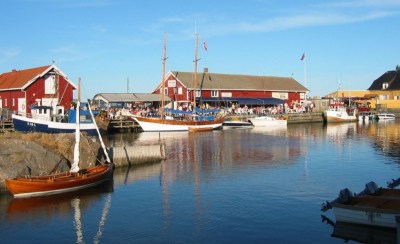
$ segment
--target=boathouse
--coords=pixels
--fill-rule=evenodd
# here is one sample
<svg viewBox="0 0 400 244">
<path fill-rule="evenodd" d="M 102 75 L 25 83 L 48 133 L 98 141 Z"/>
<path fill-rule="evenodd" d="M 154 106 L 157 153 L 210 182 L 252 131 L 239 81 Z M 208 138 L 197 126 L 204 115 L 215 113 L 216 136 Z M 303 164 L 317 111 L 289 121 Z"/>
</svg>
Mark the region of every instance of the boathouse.
<svg viewBox="0 0 400 244">
<path fill-rule="evenodd" d="M 73 90 L 77 89 L 75 85 L 71 82 L 63 72 L 54 65 L 45 66 L 21 70 L 14 69 L 12 71 L 0 74 L 0 108 L 7 108 L 22 114 L 31 113 L 31 105 L 51 106 L 55 109 L 58 106 L 62 106 L 66 109 L 70 107 L 73 96 Z"/>
<path fill-rule="evenodd" d="M 170 71 L 163 80 L 152 93 L 160 94 L 162 87 L 164 87 L 164 95 L 177 103 L 188 102 L 193 101 L 194 95 L 196 91 L 196 101 L 200 103 L 210 103 L 215 105 L 228 106 L 232 103 L 243 105 L 272 105 L 288 103 L 289 104 L 293 101 L 300 101 L 305 99 L 308 89 L 291 77 L 260 76 L 227 74 L 209 73 L 207 68 L 201 73 L 196 73 L 196 87 L 194 87 L 194 73 L 190 72 Z"/>
</svg>

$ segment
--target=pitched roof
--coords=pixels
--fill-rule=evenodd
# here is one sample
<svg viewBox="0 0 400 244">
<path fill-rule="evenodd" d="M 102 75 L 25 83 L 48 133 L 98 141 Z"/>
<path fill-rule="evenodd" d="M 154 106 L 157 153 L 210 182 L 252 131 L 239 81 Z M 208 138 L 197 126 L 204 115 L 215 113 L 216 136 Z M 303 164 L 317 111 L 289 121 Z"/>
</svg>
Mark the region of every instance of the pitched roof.
<svg viewBox="0 0 400 244">
<path fill-rule="evenodd" d="M 386 72 L 374 81 L 368 89 L 369 90 L 400 90 L 400 69 L 397 70 L 389 71 Z M 387 88 L 383 89 L 383 84 L 386 83 L 388 84 Z"/>
<path fill-rule="evenodd" d="M 307 91 L 309 90 L 291 77 L 258 76 L 244 75 L 224 74 L 210 73 L 206 73 L 197 73 L 197 84 L 196 88 L 204 90 L 223 89 L 236 90 L 250 90 L 273 91 L 296 91 L 298 92 Z M 188 88 L 193 88 L 194 84 L 193 83 L 194 72 L 186 72 L 172 71 L 171 73 L 182 83 Z"/>
<path fill-rule="evenodd" d="M 159 94 L 143 93 L 99 93 L 94 96 L 94 100 L 102 100 L 107 103 L 128 102 L 148 102 L 161 101 L 161 95 Z M 164 101 L 170 101 L 170 98 L 166 96 Z"/>
<path fill-rule="evenodd" d="M 67 78 L 56 66 L 52 65 L 48 65 L 46 66 L 39 67 L 22 70 L 13 70 L 10 72 L 0 74 L 0 90 L 15 90 L 24 89 L 37 79 L 41 77 L 53 69 L 57 70 L 57 72 L 61 75 L 75 88 L 77 87 L 71 82 Z"/>
</svg>

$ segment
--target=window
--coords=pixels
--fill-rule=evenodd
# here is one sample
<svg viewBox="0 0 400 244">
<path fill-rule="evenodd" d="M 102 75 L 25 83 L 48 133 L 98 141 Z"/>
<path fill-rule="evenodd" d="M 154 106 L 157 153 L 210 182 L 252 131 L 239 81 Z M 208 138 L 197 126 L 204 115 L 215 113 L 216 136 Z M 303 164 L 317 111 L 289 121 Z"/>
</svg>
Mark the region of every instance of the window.
<svg viewBox="0 0 400 244">
<path fill-rule="evenodd" d="M 182 87 L 178 87 L 178 94 L 182 94 Z"/>
<path fill-rule="evenodd" d="M 12 98 L 12 106 L 15 106 L 15 98 Z"/>
<path fill-rule="evenodd" d="M 218 95 L 218 90 L 212 90 L 211 93 L 211 97 L 218 97 L 219 93 Z"/>
<path fill-rule="evenodd" d="M 389 99 L 389 95 L 379 95 L 379 99 L 382 100 L 388 100 Z"/>
<path fill-rule="evenodd" d="M 196 97 L 201 97 L 201 90 L 196 90 Z"/>
<path fill-rule="evenodd" d="M 385 81 L 382 85 L 382 89 L 384 90 L 388 88 L 388 83 L 386 82 Z"/>
<path fill-rule="evenodd" d="M 164 95 L 168 95 L 168 88 L 164 88 Z"/>
<path fill-rule="evenodd" d="M 7 99 L 5 99 L 5 107 L 7 107 Z"/>
</svg>

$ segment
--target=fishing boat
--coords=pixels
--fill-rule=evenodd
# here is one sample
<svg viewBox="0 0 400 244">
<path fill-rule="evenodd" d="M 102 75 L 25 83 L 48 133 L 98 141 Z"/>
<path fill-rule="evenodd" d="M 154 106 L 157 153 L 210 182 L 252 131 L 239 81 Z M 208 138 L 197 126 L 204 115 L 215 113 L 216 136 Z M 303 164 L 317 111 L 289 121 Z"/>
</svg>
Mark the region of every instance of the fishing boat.
<svg viewBox="0 0 400 244">
<path fill-rule="evenodd" d="M 208 128 L 212 130 L 222 128 L 222 124 L 225 119 L 225 115 L 221 114 L 221 110 L 202 110 L 196 107 L 196 102 L 197 72 L 197 65 L 198 59 L 197 55 L 198 51 L 198 35 L 196 35 L 196 43 L 194 67 L 194 74 L 193 107 L 193 111 L 170 111 L 168 117 L 165 113 L 166 109 L 164 105 L 165 72 L 166 52 L 166 39 L 164 36 L 164 52 L 163 61 L 162 88 L 160 91 L 162 95 L 160 111 L 160 117 L 145 117 L 134 115 L 132 117 L 140 126 L 144 132 L 165 131 L 187 131 L 191 128 Z M 173 116 L 179 114 L 178 116 Z"/>
<path fill-rule="evenodd" d="M 287 120 L 282 118 L 277 118 L 270 116 L 258 116 L 260 117 L 250 118 L 249 120 L 253 125 L 255 127 L 286 127 L 287 125 Z"/>
<path fill-rule="evenodd" d="M 52 175 L 19 177 L 12 179 L 6 179 L 5 182 L 7 188 L 16 198 L 29 197 L 57 194 L 74 191 L 98 185 L 103 182 L 109 180 L 113 175 L 114 166 L 110 160 L 107 151 L 101 138 L 100 133 L 97 127 L 96 128 L 107 162 L 105 164 L 101 164 L 83 169 L 79 168 L 80 159 L 79 155 L 80 147 L 80 131 L 79 120 L 77 120 L 75 124 L 75 135 L 74 158 L 71 169 L 67 172 Z M 79 118 L 79 109 L 76 109 L 76 117 Z M 94 116 L 89 105 L 89 111 L 92 117 Z M 77 106 L 79 107 L 80 103 L 78 98 Z"/>
<path fill-rule="evenodd" d="M 331 202 L 327 202 L 322 208 L 323 212 L 331 208 L 332 208 L 337 222 L 343 222 L 348 223 L 390 228 L 396 228 L 397 225 L 396 220 L 396 216 L 400 216 L 400 189 L 379 188 L 374 182 L 370 182 L 366 186 L 365 190 L 355 195 L 348 188 L 341 190 L 338 198 Z"/>
<path fill-rule="evenodd" d="M 357 110 L 357 109 L 348 110 L 344 107 L 336 106 L 338 107 L 332 107 L 324 111 L 324 119 L 327 123 L 331 123 L 350 122 L 354 122 L 358 121 Z"/>
<path fill-rule="evenodd" d="M 235 116 L 233 117 L 229 117 L 225 119 L 222 125 L 224 129 L 229 129 L 246 128 L 253 128 L 253 124 L 252 123 L 248 121 L 241 120 L 237 117 Z"/>
<path fill-rule="evenodd" d="M 381 121 L 384 120 L 395 120 L 395 114 L 391 113 L 379 113 L 375 115 L 379 118 L 377 119 Z"/>
<path fill-rule="evenodd" d="M 58 105 L 56 109 L 50 106 L 32 105 L 31 108 L 31 114 L 27 115 L 15 114 L 12 115 L 13 126 L 16 131 L 27 132 L 34 132 L 57 133 L 71 133 L 75 132 L 76 114 L 75 109 L 79 108 L 78 106 L 74 109 L 70 109 L 67 115 L 64 115 L 64 108 Z M 95 124 L 91 118 L 90 114 L 88 110 L 84 110 L 80 108 L 80 130 L 89 134 L 94 135 L 96 134 L 96 128 Z M 56 111 L 60 112 L 57 115 L 52 112 Z"/>
</svg>

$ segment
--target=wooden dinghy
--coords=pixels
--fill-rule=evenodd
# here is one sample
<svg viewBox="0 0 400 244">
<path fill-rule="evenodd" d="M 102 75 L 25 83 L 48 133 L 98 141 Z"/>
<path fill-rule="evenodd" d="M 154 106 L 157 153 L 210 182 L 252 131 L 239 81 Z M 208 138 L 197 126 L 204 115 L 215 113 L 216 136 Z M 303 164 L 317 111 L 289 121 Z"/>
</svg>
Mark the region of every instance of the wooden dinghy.
<svg viewBox="0 0 400 244">
<path fill-rule="evenodd" d="M 396 189 L 380 188 L 373 182 L 369 182 L 366 186 L 365 190 L 356 195 L 346 188 L 340 192 L 339 197 L 323 206 L 322 210 L 325 211 L 332 208 L 337 222 L 341 222 L 366 225 L 372 226 L 392 228 L 397 228 L 396 217 L 400 215 L 400 190 Z"/>
<path fill-rule="evenodd" d="M 81 170 L 75 173 L 68 172 L 52 175 L 33 177 L 28 178 L 24 177 L 20 177 L 13 179 L 6 179 L 5 182 L 8 189 L 15 197 L 29 197 L 47 195 L 63 193 L 91 187 L 102 183 L 110 178 L 113 174 L 113 164 L 103 164 L 105 165 L 100 165 Z"/>
</svg>

